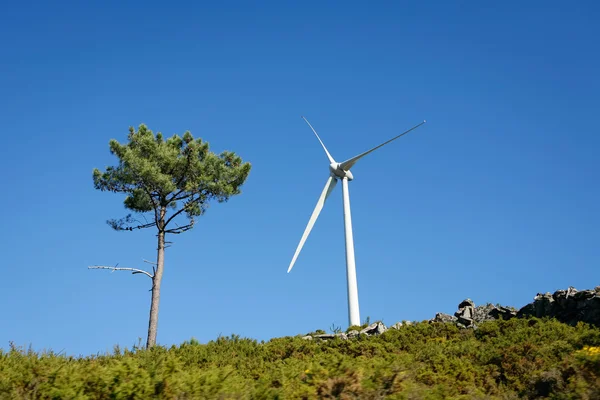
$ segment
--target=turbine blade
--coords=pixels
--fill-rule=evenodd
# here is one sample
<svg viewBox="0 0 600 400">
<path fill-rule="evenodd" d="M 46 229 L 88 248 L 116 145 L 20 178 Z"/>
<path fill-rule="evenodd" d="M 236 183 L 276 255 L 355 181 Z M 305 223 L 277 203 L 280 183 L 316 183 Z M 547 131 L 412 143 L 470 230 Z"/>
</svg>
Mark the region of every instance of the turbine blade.
<svg viewBox="0 0 600 400">
<path fill-rule="evenodd" d="M 325 201 L 327 199 L 335 187 L 337 183 L 337 179 L 332 177 L 330 178 L 333 178 L 331 184 L 330 184 L 327 192 L 325 197 Z"/>
<path fill-rule="evenodd" d="M 338 181 L 334 177 L 330 176 L 327 181 L 325 186 L 320 196 L 316 206 L 311 216 L 298 246 L 291 262 L 287 271 L 289 273 L 293 267 L 300 252 L 316 221 L 324 205 L 325 201 L 329 196 Z"/>
<path fill-rule="evenodd" d="M 406 131 L 395 137 L 369 150 L 356 156 L 345 161 L 340 164 L 340 166 L 344 171 L 348 171 L 358 160 L 370 153 L 391 142 L 408 133 L 426 123 L 425 119 L 424 121 Z"/>
<path fill-rule="evenodd" d="M 328 151 L 324 144 L 320 138 L 316 131 L 304 116 L 302 116 L 302 117 L 312 130 L 321 144 L 328 158 L 331 163 L 335 163 L 335 161 Z"/>
</svg>

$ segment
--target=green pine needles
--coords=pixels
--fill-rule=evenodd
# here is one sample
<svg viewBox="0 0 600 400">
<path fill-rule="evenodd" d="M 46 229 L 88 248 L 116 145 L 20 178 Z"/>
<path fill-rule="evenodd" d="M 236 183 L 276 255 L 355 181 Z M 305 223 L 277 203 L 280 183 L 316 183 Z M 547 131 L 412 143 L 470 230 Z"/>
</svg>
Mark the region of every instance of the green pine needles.
<svg viewBox="0 0 600 400">
<path fill-rule="evenodd" d="M 106 222 L 114 229 L 130 231 L 135 229 L 156 228 L 158 243 L 157 261 L 152 273 L 131 268 L 119 268 L 99 267 L 108 269 L 127 270 L 136 273 L 143 273 L 152 278 L 152 298 L 147 346 L 151 348 L 156 342 L 156 335 L 160 286 L 164 265 L 165 235 L 170 234 L 179 234 L 193 228 L 197 217 L 201 216 L 207 209 L 211 201 L 225 202 L 232 196 L 240 193 L 240 188 L 248 177 L 251 165 L 232 152 L 227 151 L 217 154 L 210 151 L 208 143 L 199 138 L 195 139 L 189 131 L 184 133 L 182 137 L 175 135 L 165 140 L 160 132 L 155 134 L 143 124 L 136 130 L 130 126 L 127 144 L 122 144 L 113 138 L 109 143 L 111 153 L 118 157 L 120 163 L 116 166 L 108 166 L 104 172 L 94 168 L 93 175 L 94 187 L 99 190 L 125 194 L 124 206 L 135 213 L 144 215 L 149 213 L 150 218 L 141 223 L 131 213 L 120 219 L 111 219 Z"/>
<path fill-rule="evenodd" d="M 208 143 L 199 138 L 195 139 L 189 131 L 184 133 L 183 137 L 175 135 L 165 140 L 160 132 L 155 135 L 142 123 L 137 131 L 130 127 L 127 144 L 122 144 L 113 138 L 109 143 L 111 153 L 119 157 L 119 165 L 115 167 L 107 167 L 105 173 L 95 168 L 93 173 L 94 187 L 99 190 L 126 194 L 125 207 L 137 213 L 154 212 L 154 222 L 149 224 L 168 233 L 178 233 L 192 227 L 196 217 L 203 215 L 211 200 L 222 202 L 226 201 L 233 195 L 240 194 L 240 187 L 248 176 L 251 166 L 234 153 L 226 151 L 218 155 L 210 151 Z M 136 221 L 130 215 L 122 219 L 108 221 L 111 226 L 118 230 L 128 230 L 146 227 L 146 223 L 138 226 L 132 224 Z M 185 227 L 171 228 L 170 223 L 178 216 L 184 213 L 189 220 Z"/>
</svg>

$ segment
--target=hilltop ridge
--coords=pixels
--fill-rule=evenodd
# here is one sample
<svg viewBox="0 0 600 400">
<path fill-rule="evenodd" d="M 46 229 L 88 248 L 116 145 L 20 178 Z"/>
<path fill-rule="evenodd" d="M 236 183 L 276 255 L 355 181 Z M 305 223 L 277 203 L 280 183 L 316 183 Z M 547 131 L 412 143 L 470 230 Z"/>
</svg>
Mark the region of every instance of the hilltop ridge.
<svg viewBox="0 0 600 400">
<path fill-rule="evenodd" d="M 455 316 L 439 314 L 431 320 L 395 324 L 388 328 L 380 322 L 362 327 L 352 327 L 346 332 L 277 338 L 262 342 L 233 335 L 219 338 L 203 345 L 193 338 L 177 346 L 123 349 L 116 346 L 112 354 L 83 357 L 71 357 L 51 352 L 38 353 L 12 345 L 8 352 L 0 351 L 0 398 L 54 399 L 59 398 L 103 399 L 334 399 L 514 399 L 600 399 L 600 328 L 583 319 L 597 317 L 598 290 L 578 291 L 571 289 L 550 294 L 538 294 L 532 302 L 519 310 L 493 305 L 475 306 L 471 300 L 461 302 Z"/>
<path fill-rule="evenodd" d="M 479 324 L 488 321 L 533 317 L 540 318 L 552 318 L 560 322 L 574 326 L 581 321 L 600 328 L 600 285 L 591 290 L 578 290 L 573 287 L 563 290 L 558 290 L 553 293 L 539 293 L 534 297 L 534 301 L 524 306 L 518 310 L 512 307 L 488 304 L 477 306 L 469 297 L 458 304 L 458 309 L 453 315 L 438 313 L 427 322 L 450 323 L 460 328 L 477 328 Z M 363 335 L 371 336 L 383 334 L 389 329 L 399 329 L 413 322 L 396 322 L 388 328 L 381 321 L 359 327 L 351 327 L 345 332 L 334 332 L 328 335 L 323 331 L 303 336 L 304 340 L 317 339 L 325 340 L 334 338 L 347 339 Z"/>
</svg>

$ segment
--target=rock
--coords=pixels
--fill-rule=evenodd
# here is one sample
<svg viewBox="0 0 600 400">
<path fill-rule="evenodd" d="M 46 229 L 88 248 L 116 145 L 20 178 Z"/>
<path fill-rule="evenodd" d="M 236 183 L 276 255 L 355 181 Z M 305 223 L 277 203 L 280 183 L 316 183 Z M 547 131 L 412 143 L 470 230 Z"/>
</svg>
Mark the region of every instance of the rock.
<svg viewBox="0 0 600 400">
<path fill-rule="evenodd" d="M 579 291 L 575 288 L 571 286 L 567 289 L 566 297 L 573 296 L 571 295 L 576 295 L 578 292 Z"/>
<path fill-rule="evenodd" d="M 495 306 L 489 303 L 482 306 L 475 307 L 474 312 L 473 319 L 475 323 L 481 323 L 486 321 L 490 321 L 500 319 L 509 319 L 516 316 L 516 310 L 507 307 L 499 306 Z"/>
<path fill-rule="evenodd" d="M 567 291 L 563 290 L 558 290 L 553 294 L 553 298 L 556 302 L 557 301 L 561 298 L 569 297 L 567 295 L 566 297 Z M 535 297 L 540 296 L 539 292 L 538 295 Z"/>
<path fill-rule="evenodd" d="M 500 319 L 507 320 L 517 316 L 517 311 L 511 308 L 500 306 L 499 307 L 495 307 L 489 312 L 489 316 L 494 319 Z"/>
<path fill-rule="evenodd" d="M 579 291 L 571 296 L 573 297 L 577 301 L 590 299 L 596 296 L 596 292 L 591 290 L 582 290 L 584 291 Z"/>
<path fill-rule="evenodd" d="M 553 293 L 539 293 L 534 297 L 534 301 L 518 310 L 510 307 L 496 306 L 489 304 L 477 307 L 471 299 L 465 299 L 458 306 L 458 311 L 452 316 L 439 312 L 431 322 L 453 323 L 462 328 L 476 328 L 477 324 L 490 320 L 532 317 L 545 318 L 543 317 L 555 318 L 562 322 L 574 325 L 581 321 L 600 327 L 600 286 L 596 286 L 593 290 L 578 290 L 572 286 L 565 290 L 558 290 Z"/>
<path fill-rule="evenodd" d="M 468 298 L 464 300 L 458 305 L 459 310 L 460 309 L 469 306 L 473 308 L 475 307 L 475 305 L 473 301 L 469 298 Z"/>
<path fill-rule="evenodd" d="M 476 327 L 477 324 L 487 321 L 499 319 L 509 319 L 516 316 L 517 314 L 516 310 L 506 307 L 499 306 L 497 307 L 489 303 L 485 305 L 475 306 L 474 302 L 470 299 L 464 299 L 458 306 L 459 310 L 454 314 L 455 318 L 451 319 L 447 314 L 438 313 L 434 319 L 434 321 L 445 322 L 450 322 L 457 323 L 457 326 L 462 327 Z"/>
<path fill-rule="evenodd" d="M 453 323 L 457 321 L 457 317 L 448 314 L 442 313 L 437 313 L 433 320 L 430 321 L 434 322 L 447 323 L 451 322 Z"/>
<path fill-rule="evenodd" d="M 375 322 L 360 331 L 360 334 L 373 335 L 379 335 L 385 332 L 388 329 L 380 322 Z"/>
<path fill-rule="evenodd" d="M 377 323 L 374 323 L 361 330 L 358 332 L 362 335 L 370 335 L 370 333 L 371 331 L 376 329 Z"/>
<path fill-rule="evenodd" d="M 352 339 L 350 338 L 354 338 L 358 336 L 359 336 L 359 331 L 355 330 L 351 330 L 347 332 L 347 338 Z"/>
<path fill-rule="evenodd" d="M 513 308 L 488 304 L 477 307 L 471 299 L 465 299 L 458 306 L 458 311 L 453 315 L 439 313 L 429 322 L 452 323 L 461 328 L 477 328 L 477 324 L 487 321 L 501 319 L 505 320 L 516 317 L 521 318 L 534 316 L 540 318 L 546 317 L 555 318 L 562 322 L 574 325 L 581 321 L 600 327 L 600 285 L 591 290 L 578 290 L 571 286 L 566 290 L 558 290 L 553 293 L 538 293 L 534 298 L 533 302 L 524 306 L 518 311 Z M 321 330 L 310 335 L 302 336 L 302 340 L 312 340 L 316 339 L 325 340 L 335 339 L 346 340 L 362 336 L 380 335 L 388 330 L 382 322 L 376 322 L 361 330 L 351 330 L 346 333 L 326 334 Z M 398 329 L 414 324 L 408 320 L 391 325 L 388 329 Z"/>
<path fill-rule="evenodd" d="M 496 307 L 492 305 L 488 303 L 488 304 L 475 307 L 473 310 L 473 313 L 472 318 L 475 323 L 478 323 L 494 319 L 494 318 L 490 316 L 490 312 Z"/>
<path fill-rule="evenodd" d="M 517 313 L 517 318 L 521 318 L 534 315 L 535 313 L 535 308 L 533 303 L 530 303 L 520 309 Z"/>
<path fill-rule="evenodd" d="M 457 317 L 458 322 L 465 326 L 469 327 L 474 325 L 473 314 L 474 316 L 474 302 L 470 299 L 465 299 L 458 306 L 459 310 L 455 313 L 455 317 Z"/>
<path fill-rule="evenodd" d="M 333 339 L 337 336 L 334 334 L 321 334 L 317 335 L 314 335 L 313 338 L 316 339 L 320 339 L 325 340 L 329 339 Z"/>
<path fill-rule="evenodd" d="M 592 324 L 596 326 L 600 326 L 600 287 L 597 287 L 593 290 L 585 290 L 579 291 L 573 287 L 570 287 L 566 290 L 558 290 L 552 294 L 549 293 L 536 295 L 533 302 L 520 309 L 517 314 L 518 317 L 525 317 L 534 316 L 539 318 L 548 317 L 555 318 L 562 322 L 574 325 L 581 321 Z"/>
<path fill-rule="evenodd" d="M 544 294 L 538 293 L 534 299 L 534 303 L 535 315 L 536 317 L 541 318 L 545 316 L 554 316 L 554 307 L 553 303 L 555 302 L 553 295 L 549 293 Z M 566 297 L 568 299 L 568 291 Z"/>
<path fill-rule="evenodd" d="M 473 307 L 467 306 L 462 309 L 461 317 L 469 319 L 473 319 L 474 309 Z"/>
</svg>

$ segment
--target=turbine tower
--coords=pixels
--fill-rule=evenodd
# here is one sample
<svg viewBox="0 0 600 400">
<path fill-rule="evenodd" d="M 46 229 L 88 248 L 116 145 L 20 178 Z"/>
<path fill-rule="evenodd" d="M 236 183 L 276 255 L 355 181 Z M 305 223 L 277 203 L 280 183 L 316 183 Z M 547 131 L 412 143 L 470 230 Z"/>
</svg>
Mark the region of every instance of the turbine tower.
<svg viewBox="0 0 600 400">
<path fill-rule="evenodd" d="M 348 182 L 354 179 L 350 170 L 359 159 L 423 125 L 427 121 L 424 121 L 395 137 L 369 150 L 351 158 L 341 163 L 336 162 L 331 155 L 315 130 L 305 117 L 302 117 L 309 126 L 316 136 L 324 150 L 330 162 L 329 168 L 330 174 L 323 190 L 319 198 L 316 206 L 311 216 L 287 271 L 289 273 L 292 269 L 304 244 L 312 229 L 323 207 L 326 200 L 329 196 L 337 183 L 338 179 L 342 181 L 343 207 L 345 234 L 346 262 L 348 305 L 349 326 L 360 325 L 360 320 L 357 283 L 354 250 Z"/>
</svg>

